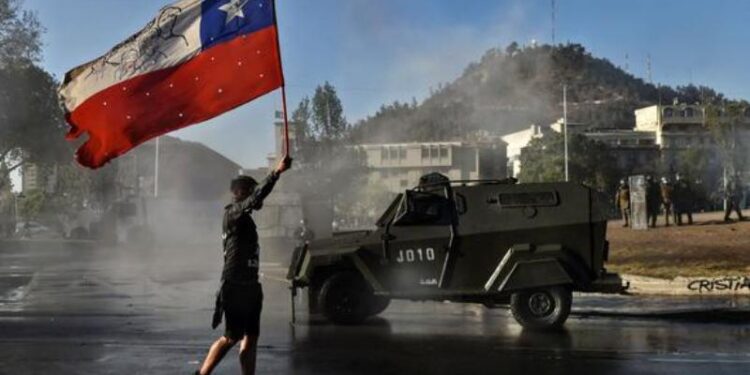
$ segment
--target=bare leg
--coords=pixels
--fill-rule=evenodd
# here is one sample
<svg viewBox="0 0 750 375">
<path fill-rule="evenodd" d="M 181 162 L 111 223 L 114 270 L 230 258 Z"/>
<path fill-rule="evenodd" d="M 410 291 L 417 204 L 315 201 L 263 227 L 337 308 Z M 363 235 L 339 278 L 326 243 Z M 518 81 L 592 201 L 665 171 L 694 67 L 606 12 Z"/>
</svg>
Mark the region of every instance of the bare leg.
<svg viewBox="0 0 750 375">
<path fill-rule="evenodd" d="M 243 375 L 254 375 L 256 367 L 257 341 L 258 337 L 253 335 L 246 335 L 241 342 L 240 347 L 240 355 L 239 353 L 241 367 L 242 369 Z"/>
<path fill-rule="evenodd" d="M 211 374 L 214 369 L 219 363 L 226 354 L 232 347 L 237 342 L 225 337 L 221 337 L 212 344 L 206 357 L 201 367 L 200 372 L 201 375 L 207 375 Z"/>
</svg>

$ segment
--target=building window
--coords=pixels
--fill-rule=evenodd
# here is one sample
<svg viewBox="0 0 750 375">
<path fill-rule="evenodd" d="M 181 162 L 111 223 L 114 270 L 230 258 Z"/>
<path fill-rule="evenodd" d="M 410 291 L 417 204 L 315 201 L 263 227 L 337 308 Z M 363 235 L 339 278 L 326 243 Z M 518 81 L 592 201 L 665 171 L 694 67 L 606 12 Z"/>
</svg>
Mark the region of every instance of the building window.
<svg viewBox="0 0 750 375">
<path fill-rule="evenodd" d="M 401 179 L 400 182 L 400 186 L 403 187 L 407 187 L 408 185 L 408 180 L 404 179 Z"/>
<path fill-rule="evenodd" d="M 405 147 L 401 147 L 400 149 L 399 147 L 399 159 L 406 159 L 407 155 L 407 151 Z"/>
<path fill-rule="evenodd" d="M 687 107 L 683 112 L 683 117 L 693 117 L 694 115 L 694 109 L 690 107 Z"/>
<path fill-rule="evenodd" d="M 664 117 L 670 118 L 673 117 L 673 109 L 668 107 L 669 108 L 665 108 L 663 112 Z"/>
<path fill-rule="evenodd" d="M 389 156 L 388 149 L 384 147 L 382 148 L 381 149 L 381 160 L 388 160 Z"/>
<path fill-rule="evenodd" d="M 448 156 L 448 148 L 445 146 L 441 146 L 439 149 L 440 158 L 447 158 Z"/>
<path fill-rule="evenodd" d="M 430 156 L 429 152 L 429 148 L 425 146 L 422 146 L 421 149 L 421 158 L 424 159 L 428 159 Z"/>
<path fill-rule="evenodd" d="M 389 155 L 390 159 L 394 160 L 398 159 L 398 148 L 389 148 Z"/>
<path fill-rule="evenodd" d="M 437 146 L 430 146 L 430 157 L 431 159 L 435 158 L 435 159 L 439 157 L 438 150 Z"/>
</svg>

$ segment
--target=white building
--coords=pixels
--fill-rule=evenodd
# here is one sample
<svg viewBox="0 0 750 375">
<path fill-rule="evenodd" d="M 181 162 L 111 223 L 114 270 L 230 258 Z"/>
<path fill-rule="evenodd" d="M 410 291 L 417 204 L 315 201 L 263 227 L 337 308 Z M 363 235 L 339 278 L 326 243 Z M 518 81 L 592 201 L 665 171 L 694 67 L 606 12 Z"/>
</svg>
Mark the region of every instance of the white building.
<svg viewBox="0 0 750 375">
<path fill-rule="evenodd" d="M 653 132 L 655 136 L 655 142 L 662 151 L 662 159 L 669 164 L 673 164 L 678 152 L 689 149 L 699 149 L 704 150 L 714 156 L 713 162 L 719 164 L 719 147 L 714 136 L 706 125 L 703 106 L 698 105 L 678 104 L 668 105 L 655 105 L 635 110 L 636 120 L 635 132 Z M 735 129 L 735 142 L 746 146 L 750 144 L 750 109 L 747 109 L 743 115 L 745 120 L 739 128 Z"/>
<path fill-rule="evenodd" d="M 553 131 L 551 127 L 532 124 L 529 128 L 502 136 L 502 139 L 507 145 L 507 149 L 508 169 L 511 176 L 515 177 L 519 175 L 521 168 L 520 156 L 523 148 L 527 147 L 530 142 L 534 139 L 541 138 L 546 134 Z"/>
<path fill-rule="evenodd" d="M 633 173 L 651 173 L 656 171 L 657 161 L 673 167 L 680 151 L 691 149 L 700 149 L 714 156 L 713 162 L 718 163 L 718 147 L 715 138 L 706 125 L 703 107 L 699 105 L 681 104 L 677 103 L 670 105 L 653 105 L 635 110 L 635 125 L 633 129 L 588 129 L 582 124 L 568 123 L 568 132 L 582 134 L 589 138 L 608 144 L 615 154 L 620 169 Z M 528 129 L 506 135 L 501 138 L 508 144 L 508 158 L 511 164 L 513 176 L 517 176 L 521 170 L 520 159 L 521 150 L 533 139 L 542 137 L 553 132 L 560 133 L 563 128 L 562 120 L 545 127 L 533 125 Z M 737 143 L 750 146 L 750 108 L 743 113 L 746 120 L 736 132 Z"/>
<path fill-rule="evenodd" d="M 370 178 L 384 184 L 390 192 L 400 192 L 417 184 L 420 177 L 431 172 L 439 172 L 454 180 L 500 179 L 506 177 L 506 145 L 502 142 L 456 142 L 391 143 L 393 144 L 366 144 L 354 146 L 365 152 L 367 166 L 372 170 Z"/>
<path fill-rule="evenodd" d="M 651 131 L 638 131 L 623 129 L 588 129 L 587 124 L 568 122 L 568 134 L 581 134 L 590 139 L 602 142 L 610 146 L 619 168 L 634 173 L 654 173 L 655 166 L 654 162 L 659 156 L 659 149 L 655 141 L 655 133 Z M 558 134 L 563 132 L 564 126 L 562 118 L 554 123 L 547 126 L 532 125 L 527 129 L 509 134 L 501 137 L 507 144 L 509 168 L 512 172 L 512 176 L 516 177 L 520 174 L 521 168 L 520 156 L 523 149 L 534 139 L 542 138 L 550 134 Z"/>
</svg>

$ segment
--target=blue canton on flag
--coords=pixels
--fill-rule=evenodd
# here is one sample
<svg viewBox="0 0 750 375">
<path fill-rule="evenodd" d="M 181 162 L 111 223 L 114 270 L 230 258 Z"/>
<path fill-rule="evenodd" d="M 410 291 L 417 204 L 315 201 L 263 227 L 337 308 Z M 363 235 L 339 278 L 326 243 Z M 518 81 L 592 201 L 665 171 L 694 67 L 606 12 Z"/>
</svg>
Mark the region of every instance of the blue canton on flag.
<svg viewBox="0 0 750 375">
<path fill-rule="evenodd" d="M 239 35 L 248 34 L 265 28 L 274 24 L 273 0 L 205 0 L 202 5 L 202 15 L 200 33 L 202 44 L 204 50 L 214 45 L 233 38 Z"/>
</svg>

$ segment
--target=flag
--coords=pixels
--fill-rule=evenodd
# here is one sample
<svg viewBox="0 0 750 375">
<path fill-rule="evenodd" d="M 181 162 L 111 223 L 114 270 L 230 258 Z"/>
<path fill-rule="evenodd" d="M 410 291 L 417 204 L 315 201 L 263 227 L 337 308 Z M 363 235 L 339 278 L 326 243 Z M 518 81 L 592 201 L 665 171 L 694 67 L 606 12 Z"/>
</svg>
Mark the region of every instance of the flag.
<svg viewBox="0 0 750 375">
<path fill-rule="evenodd" d="M 151 138 L 212 118 L 282 86 L 283 81 L 273 0 L 182 0 L 161 9 L 156 17 L 143 29 L 115 47 L 103 56 L 68 72 L 59 91 L 70 128 L 67 139 L 75 139 L 88 132 L 88 139 L 76 152 L 76 160 L 86 167 L 97 168 Z"/>
</svg>

